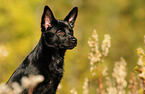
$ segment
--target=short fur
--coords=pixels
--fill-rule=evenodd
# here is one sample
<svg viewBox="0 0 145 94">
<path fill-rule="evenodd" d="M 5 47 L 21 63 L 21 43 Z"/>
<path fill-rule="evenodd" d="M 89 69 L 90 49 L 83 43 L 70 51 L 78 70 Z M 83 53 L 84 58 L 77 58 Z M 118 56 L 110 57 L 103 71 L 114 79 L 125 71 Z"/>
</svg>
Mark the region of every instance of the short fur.
<svg viewBox="0 0 145 94">
<path fill-rule="evenodd" d="M 44 77 L 44 81 L 36 86 L 33 91 L 33 94 L 55 94 L 57 89 L 57 87 L 60 82 L 63 75 L 64 56 L 67 49 L 73 49 L 77 44 L 77 40 L 73 35 L 73 31 L 74 23 L 76 19 L 78 12 L 78 8 L 76 7 L 73 8 L 70 12 L 65 18 L 64 20 L 56 20 L 51 10 L 48 6 L 45 6 L 41 21 L 41 30 L 42 32 L 40 40 L 36 47 L 34 49 L 26 58 L 15 71 L 10 78 L 7 83 L 9 85 L 13 82 L 19 82 L 17 83 L 21 84 L 21 79 L 23 76 L 36 75 L 43 75 Z M 23 94 L 27 94 L 28 93 L 28 89 L 27 89 L 23 91 Z"/>
</svg>

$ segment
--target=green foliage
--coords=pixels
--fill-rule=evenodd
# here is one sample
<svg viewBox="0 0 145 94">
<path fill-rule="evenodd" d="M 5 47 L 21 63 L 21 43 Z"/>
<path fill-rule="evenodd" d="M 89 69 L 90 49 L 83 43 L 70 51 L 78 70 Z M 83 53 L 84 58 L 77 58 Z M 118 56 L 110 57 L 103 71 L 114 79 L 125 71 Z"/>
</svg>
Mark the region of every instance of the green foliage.
<svg viewBox="0 0 145 94">
<path fill-rule="evenodd" d="M 63 19 L 74 6 L 79 6 L 79 14 L 75 24 L 74 33 L 78 40 L 78 46 L 71 51 L 67 51 L 65 58 L 65 71 L 64 76 L 61 83 L 62 87 L 61 94 L 68 94 L 73 87 L 77 88 L 78 93 L 82 93 L 82 87 L 84 82 L 84 78 L 90 76 L 89 69 L 90 71 L 90 66 L 88 56 L 90 49 L 87 42 L 93 30 L 96 29 L 100 40 L 102 41 L 104 34 L 108 33 L 111 37 L 111 47 L 110 52 L 104 61 L 106 65 L 100 65 L 103 66 L 109 66 L 108 71 L 110 76 L 113 70 L 114 61 L 118 61 L 122 55 L 128 63 L 127 64 L 128 73 L 132 72 L 136 64 L 137 60 L 137 55 L 136 50 L 139 46 L 143 47 L 142 42 L 143 44 L 143 38 L 145 27 L 145 1 L 143 0 L 83 0 L 8 0 L 3 0 L 0 4 L 0 82 L 4 81 L 5 83 L 13 72 L 15 70 L 28 54 L 37 44 L 41 34 L 40 30 L 40 22 L 43 9 L 44 6 L 48 4 L 54 13 L 55 17 L 59 19 Z M 127 79 L 131 79 L 128 77 L 127 75 Z"/>
</svg>

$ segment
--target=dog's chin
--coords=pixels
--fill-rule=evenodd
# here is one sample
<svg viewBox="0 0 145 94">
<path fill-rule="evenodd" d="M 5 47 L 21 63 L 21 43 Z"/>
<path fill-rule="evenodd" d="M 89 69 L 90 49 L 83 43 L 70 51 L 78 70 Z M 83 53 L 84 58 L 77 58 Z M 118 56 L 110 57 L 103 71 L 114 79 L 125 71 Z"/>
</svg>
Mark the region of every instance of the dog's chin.
<svg viewBox="0 0 145 94">
<path fill-rule="evenodd" d="M 72 49 L 76 47 L 77 45 L 78 44 L 74 44 L 72 45 L 67 47 L 67 49 Z"/>
<path fill-rule="evenodd" d="M 71 49 L 70 50 L 76 47 L 76 46 L 72 47 L 68 47 L 67 49 Z"/>
</svg>

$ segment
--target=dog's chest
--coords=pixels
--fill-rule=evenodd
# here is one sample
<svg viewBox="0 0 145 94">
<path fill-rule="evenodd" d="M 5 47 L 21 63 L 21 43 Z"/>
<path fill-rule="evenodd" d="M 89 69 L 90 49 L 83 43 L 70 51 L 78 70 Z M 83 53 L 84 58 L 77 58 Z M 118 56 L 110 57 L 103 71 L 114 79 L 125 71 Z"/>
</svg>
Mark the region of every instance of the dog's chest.
<svg viewBox="0 0 145 94">
<path fill-rule="evenodd" d="M 40 66 L 37 67 L 41 67 L 39 71 L 46 76 L 50 77 L 58 75 L 63 73 L 63 57 L 62 57 L 59 55 L 52 55 L 50 56 L 46 58 L 46 57 L 40 60 L 39 62 Z"/>
</svg>

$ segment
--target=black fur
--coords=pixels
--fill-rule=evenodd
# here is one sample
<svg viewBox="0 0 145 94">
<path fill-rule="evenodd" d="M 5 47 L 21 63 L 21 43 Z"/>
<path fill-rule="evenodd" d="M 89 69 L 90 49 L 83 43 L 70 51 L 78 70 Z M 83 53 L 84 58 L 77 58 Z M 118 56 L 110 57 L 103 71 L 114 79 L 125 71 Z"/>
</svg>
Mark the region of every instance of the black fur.
<svg viewBox="0 0 145 94">
<path fill-rule="evenodd" d="M 63 75 L 63 69 L 64 59 L 64 55 L 67 49 L 73 49 L 77 44 L 77 40 L 73 35 L 73 31 L 74 23 L 76 19 L 78 11 L 78 7 L 74 7 L 66 17 L 64 20 L 56 20 L 52 12 L 48 6 L 45 6 L 41 21 L 41 30 L 42 32 L 40 40 L 38 44 L 34 49 L 26 58 L 21 64 L 15 71 L 7 83 L 9 85 L 13 82 L 17 82 L 21 84 L 21 79 L 23 76 L 36 75 L 43 75 L 45 79 L 42 83 L 38 84 L 36 88 L 34 89 L 33 94 L 55 94 L 57 87 L 60 82 Z M 23 94 L 27 94 L 28 93 L 28 89 L 24 91 Z"/>
</svg>

